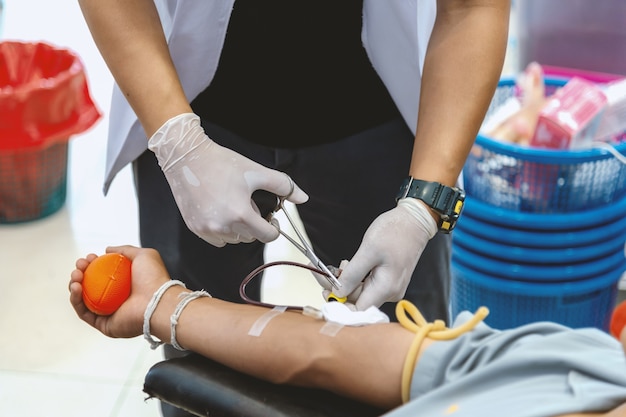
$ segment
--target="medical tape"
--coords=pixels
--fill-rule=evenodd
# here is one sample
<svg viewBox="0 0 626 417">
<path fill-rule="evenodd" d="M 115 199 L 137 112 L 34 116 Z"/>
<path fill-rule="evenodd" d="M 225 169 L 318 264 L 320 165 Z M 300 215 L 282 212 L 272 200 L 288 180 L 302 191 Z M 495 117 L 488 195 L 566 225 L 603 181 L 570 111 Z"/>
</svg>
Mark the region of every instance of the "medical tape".
<svg viewBox="0 0 626 417">
<path fill-rule="evenodd" d="M 324 318 L 323 313 L 318 309 L 314 307 L 310 306 L 304 306 L 302 310 L 302 314 L 305 316 L 320 320 Z"/>
<path fill-rule="evenodd" d="M 320 334 L 327 335 L 325 336 L 335 337 L 338 333 L 338 332 L 345 326 L 341 324 L 336 322 L 331 321 L 327 321 L 322 327 L 320 330 Z"/>
<path fill-rule="evenodd" d="M 264 329 L 271 320 L 275 317 L 283 313 L 287 310 L 287 306 L 275 306 L 274 308 L 268 311 L 258 318 L 252 326 L 248 333 L 248 335 L 257 337 L 261 335 Z"/>
</svg>

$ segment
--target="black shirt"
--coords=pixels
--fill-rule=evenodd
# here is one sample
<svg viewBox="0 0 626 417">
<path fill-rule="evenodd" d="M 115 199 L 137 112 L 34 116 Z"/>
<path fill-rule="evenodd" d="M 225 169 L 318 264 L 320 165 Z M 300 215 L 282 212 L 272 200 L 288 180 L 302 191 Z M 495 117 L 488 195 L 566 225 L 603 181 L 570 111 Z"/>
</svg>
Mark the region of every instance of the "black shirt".
<svg viewBox="0 0 626 417">
<path fill-rule="evenodd" d="M 253 142 L 274 147 L 292 148 L 332 142 L 386 122 L 400 116 L 386 89 L 371 64 L 361 41 L 362 15 L 362 0 L 236 0 L 229 24 L 217 71 L 211 85 L 193 101 L 192 107 L 198 115 Z"/>
</svg>

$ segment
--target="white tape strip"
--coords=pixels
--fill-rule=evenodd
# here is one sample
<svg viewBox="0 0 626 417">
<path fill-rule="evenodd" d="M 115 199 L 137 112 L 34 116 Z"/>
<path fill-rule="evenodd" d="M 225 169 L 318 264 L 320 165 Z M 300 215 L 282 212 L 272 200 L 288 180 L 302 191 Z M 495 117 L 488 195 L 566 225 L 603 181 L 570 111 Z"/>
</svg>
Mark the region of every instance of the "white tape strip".
<svg viewBox="0 0 626 417">
<path fill-rule="evenodd" d="M 336 322 L 331 321 L 327 321 L 322 327 L 320 330 L 320 334 L 321 334 L 332 337 L 336 336 L 340 330 L 345 326 L 341 324 Z"/>
<path fill-rule="evenodd" d="M 268 311 L 264 314 L 258 318 L 249 331 L 248 335 L 257 337 L 260 336 L 264 329 L 271 320 L 276 316 L 281 314 L 287 310 L 287 306 L 275 306 L 273 309 Z"/>
</svg>

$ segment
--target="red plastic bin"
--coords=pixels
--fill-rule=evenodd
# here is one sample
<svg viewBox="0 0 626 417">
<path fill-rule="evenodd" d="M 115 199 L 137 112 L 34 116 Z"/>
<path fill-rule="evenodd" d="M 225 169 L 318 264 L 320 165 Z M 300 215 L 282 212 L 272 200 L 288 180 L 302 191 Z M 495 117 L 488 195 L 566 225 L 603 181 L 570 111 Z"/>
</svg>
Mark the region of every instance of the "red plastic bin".
<svg viewBox="0 0 626 417">
<path fill-rule="evenodd" d="M 41 42 L 0 41 L 0 223 L 13 223 L 42 218 L 59 210 L 65 202 L 67 178 L 68 143 L 71 136 L 82 132 L 94 125 L 101 115 L 90 96 L 83 64 L 78 56 L 68 49 L 60 48 Z"/>
</svg>

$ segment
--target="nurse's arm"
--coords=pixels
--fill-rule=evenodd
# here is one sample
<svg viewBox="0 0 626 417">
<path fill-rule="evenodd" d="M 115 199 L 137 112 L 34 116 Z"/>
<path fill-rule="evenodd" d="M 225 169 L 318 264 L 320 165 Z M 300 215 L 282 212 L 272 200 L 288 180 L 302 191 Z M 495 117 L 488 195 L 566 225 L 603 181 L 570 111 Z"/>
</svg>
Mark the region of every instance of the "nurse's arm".
<svg viewBox="0 0 626 417">
<path fill-rule="evenodd" d="M 157 10 L 152 0 L 79 0 L 80 7 L 96 45 L 118 85 L 139 119 L 149 138 L 161 125 L 174 116 L 192 111 L 181 85 L 170 55 Z"/>
<path fill-rule="evenodd" d="M 437 16 L 425 56 L 417 128 L 410 173 L 413 178 L 439 182 L 454 187 L 487 110 L 501 74 L 507 44 L 510 0 L 437 0 Z"/>
</svg>

